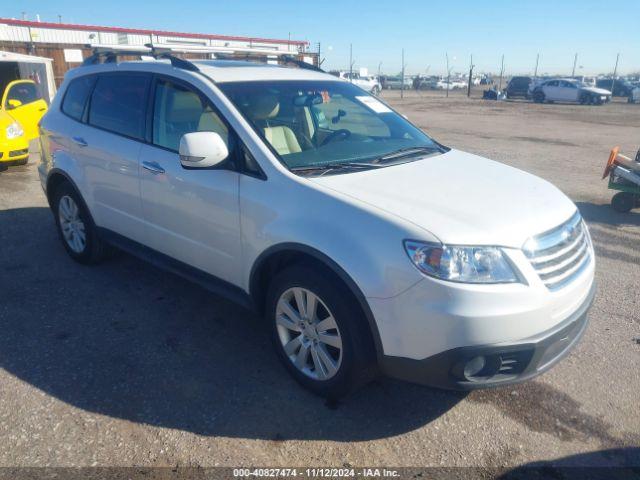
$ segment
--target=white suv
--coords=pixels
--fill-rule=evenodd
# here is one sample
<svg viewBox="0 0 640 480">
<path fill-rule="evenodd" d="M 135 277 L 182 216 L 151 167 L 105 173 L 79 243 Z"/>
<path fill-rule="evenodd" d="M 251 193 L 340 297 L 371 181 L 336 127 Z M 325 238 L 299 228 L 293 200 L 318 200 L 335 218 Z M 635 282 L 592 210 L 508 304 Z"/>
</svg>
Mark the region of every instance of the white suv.
<svg viewBox="0 0 640 480">
<path fill-rule="evenodd" d="M 256 310 L 269 322 L 276 350 L 288 370 L 303 385 L 324 396 L 341 396 L 380 372 L 394 377 L 446 388 L 465 389 L 523 381 L 551 367 L 575 345 L 587 326 L 587 312 L 594 295 L 594 254 L 588 230 L 574 204 L 553 185 L 523 171 L 439 144 L 386 105 L 360 88 L 319 71 L 221 60 L 173 61 L 106 63 L 79 67 L 69 72 L 41 126 L 42 160 L 38 171 L 66 251 L 80 263 L 95 263 L 114 246 L 152 261 Z"/>
</svg>

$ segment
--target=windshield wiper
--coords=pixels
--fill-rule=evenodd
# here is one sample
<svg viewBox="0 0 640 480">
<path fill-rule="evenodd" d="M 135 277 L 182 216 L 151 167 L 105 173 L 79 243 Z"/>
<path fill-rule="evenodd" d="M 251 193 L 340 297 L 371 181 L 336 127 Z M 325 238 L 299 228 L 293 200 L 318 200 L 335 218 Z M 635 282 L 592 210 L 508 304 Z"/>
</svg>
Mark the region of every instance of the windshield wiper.
<svg viewBox="0 0 640 480">
<path fill-rule="evenodd" d="M 332 171 L 349 171 L 382 168 L 383 165 L 365 162 L 343 162 L 339 163 L 331 163 L 325 164 L 291 168 L 291 171 L 295 172 L 306 173 L 320 172 L 320 176 Z"/>
<path fill-rule="evenodd" d="M 433 153 L 437 153 L 441 151 L 438 147 L 434 146 L 416 146 L 412 147 L 406 147 L 399 149 L 377 158 L 375 162 L 383 162 L 409 156 L 412 156 L 426 152 Z"/>
</svg>

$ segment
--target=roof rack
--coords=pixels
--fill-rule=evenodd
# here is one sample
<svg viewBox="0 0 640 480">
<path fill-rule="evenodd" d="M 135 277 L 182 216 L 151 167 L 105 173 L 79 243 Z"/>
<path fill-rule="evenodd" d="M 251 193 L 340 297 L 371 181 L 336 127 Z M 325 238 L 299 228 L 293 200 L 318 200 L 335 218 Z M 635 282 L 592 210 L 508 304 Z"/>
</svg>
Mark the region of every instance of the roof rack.
<svg viewBox="0 0 640 480">
<path fill-rule="evenodd" d="M 199 70 L 197 66 L 191 62 L 172 55 L 167 51 L 160 51 L 156 52 L 152 47 L 148 46 L 107 45 L 105 44 L 90 44 L 89 47 L 93 49 L 93 53 L 83 61 L 82 66 L 94 65 L 100 63 L 116 63 L 119 57 L 124 56 L 139 55 L 142 57 L 147 56 L 155 58 L 167 58 L 174 67 L 192 71 Z"/>
<path fill-rule="evenodd" d="M 135 55 L 146 56 L 158 59 L 168 59 L 174 67 L 192 71 L 199 71 L 199 67 L 189 60 L 180 58 L 174 55 L 181 53 L 192 53 L 211 54 L 224 56 L 238 54 L 254 54 L 280 58 L 286 63 L 295 65 L 299 68 L 323 72 L 323 70 L 316 66 L 295 58 L 290 53 L 272 49 L 247 47 L 189 46 L 191 45 L 157 44 L 150 43 L 143 46 L 96 44 L 87 45 L 93 50 L 92 55 L 85 59 L 81 65 L 85 66 L 101 63 L 117 63 L 118 57 Z"/>
</svg>

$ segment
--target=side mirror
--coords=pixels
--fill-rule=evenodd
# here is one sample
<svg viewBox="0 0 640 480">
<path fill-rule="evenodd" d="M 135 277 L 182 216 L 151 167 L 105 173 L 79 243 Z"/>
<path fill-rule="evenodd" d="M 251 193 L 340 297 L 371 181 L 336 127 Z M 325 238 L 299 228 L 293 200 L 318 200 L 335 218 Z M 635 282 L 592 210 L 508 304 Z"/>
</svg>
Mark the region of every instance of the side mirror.
<svg viewBox="0 0 640 480">
<path fill-rule="evenodd" d="M 21 101 L 16 99 L 9 99 L 7 102 L 8 105 L 10 109 L 18 108 L 19 107 L 23 105 Z"/>
<path fill-rule="evenodd" d="M 226 144 L 219 133 L 208 131 L 190 133 L 183 135 L 180 141 L 179 150 L 181 165 L 187 168 L 205 168 L 212 167 L 219 164 L 229 156 L 229 152 Z"/>
</svg>

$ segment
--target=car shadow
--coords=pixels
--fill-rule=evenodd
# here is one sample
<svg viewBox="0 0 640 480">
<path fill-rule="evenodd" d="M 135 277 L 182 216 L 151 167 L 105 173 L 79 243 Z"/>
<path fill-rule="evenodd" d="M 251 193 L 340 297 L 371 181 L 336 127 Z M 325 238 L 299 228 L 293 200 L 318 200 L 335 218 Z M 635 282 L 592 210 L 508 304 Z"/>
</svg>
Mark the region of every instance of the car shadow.
<svg viewBox="0 0 640 480">
<path fill-rule="evenodd" d="M 385 379 L 378 380 L 337 404 L 328 403 L 302 389 L 288 376 L 272 349 L 262 321 L 256 315 L 214 295 L 196 285 L 122 253 L 99 266 L 79 266 L 67 256 L 55 231 L 51 212 L 46 208 L 22 208 L 0 211 L 0 296 L 0 367 L 43 392 L 80 409 L 130 421 L 207 435 L 278 440 L 295 439 L 367 440 L 397 435 L 421 427 L 442 415 L 464 398 L 464 394 L 446 392 Z"/>
<path fill-rule="evenodd" d="M 635 209 L 627 213 L 621 213 L 614 211 L 610 204 L 597 204 L 589 202 L 575 202 L 583 218 L 589 223 L 597 223 L 610 226 L 618 226 L 627 225 L 640 226 L 640 209 Z"/>
<path fill-rule="evenodd" d="M 528 463 L 508 471 L 496 478 L 503 480 L 514 480 L 535 478 L 564 479 L 578 478 L 585 480 L 625 480 L 640 477 L 640 447 L 628 447 L 626 448 L 614 448 L 582 453 L 559 458 L 554 460 Z"/>
</svg>

